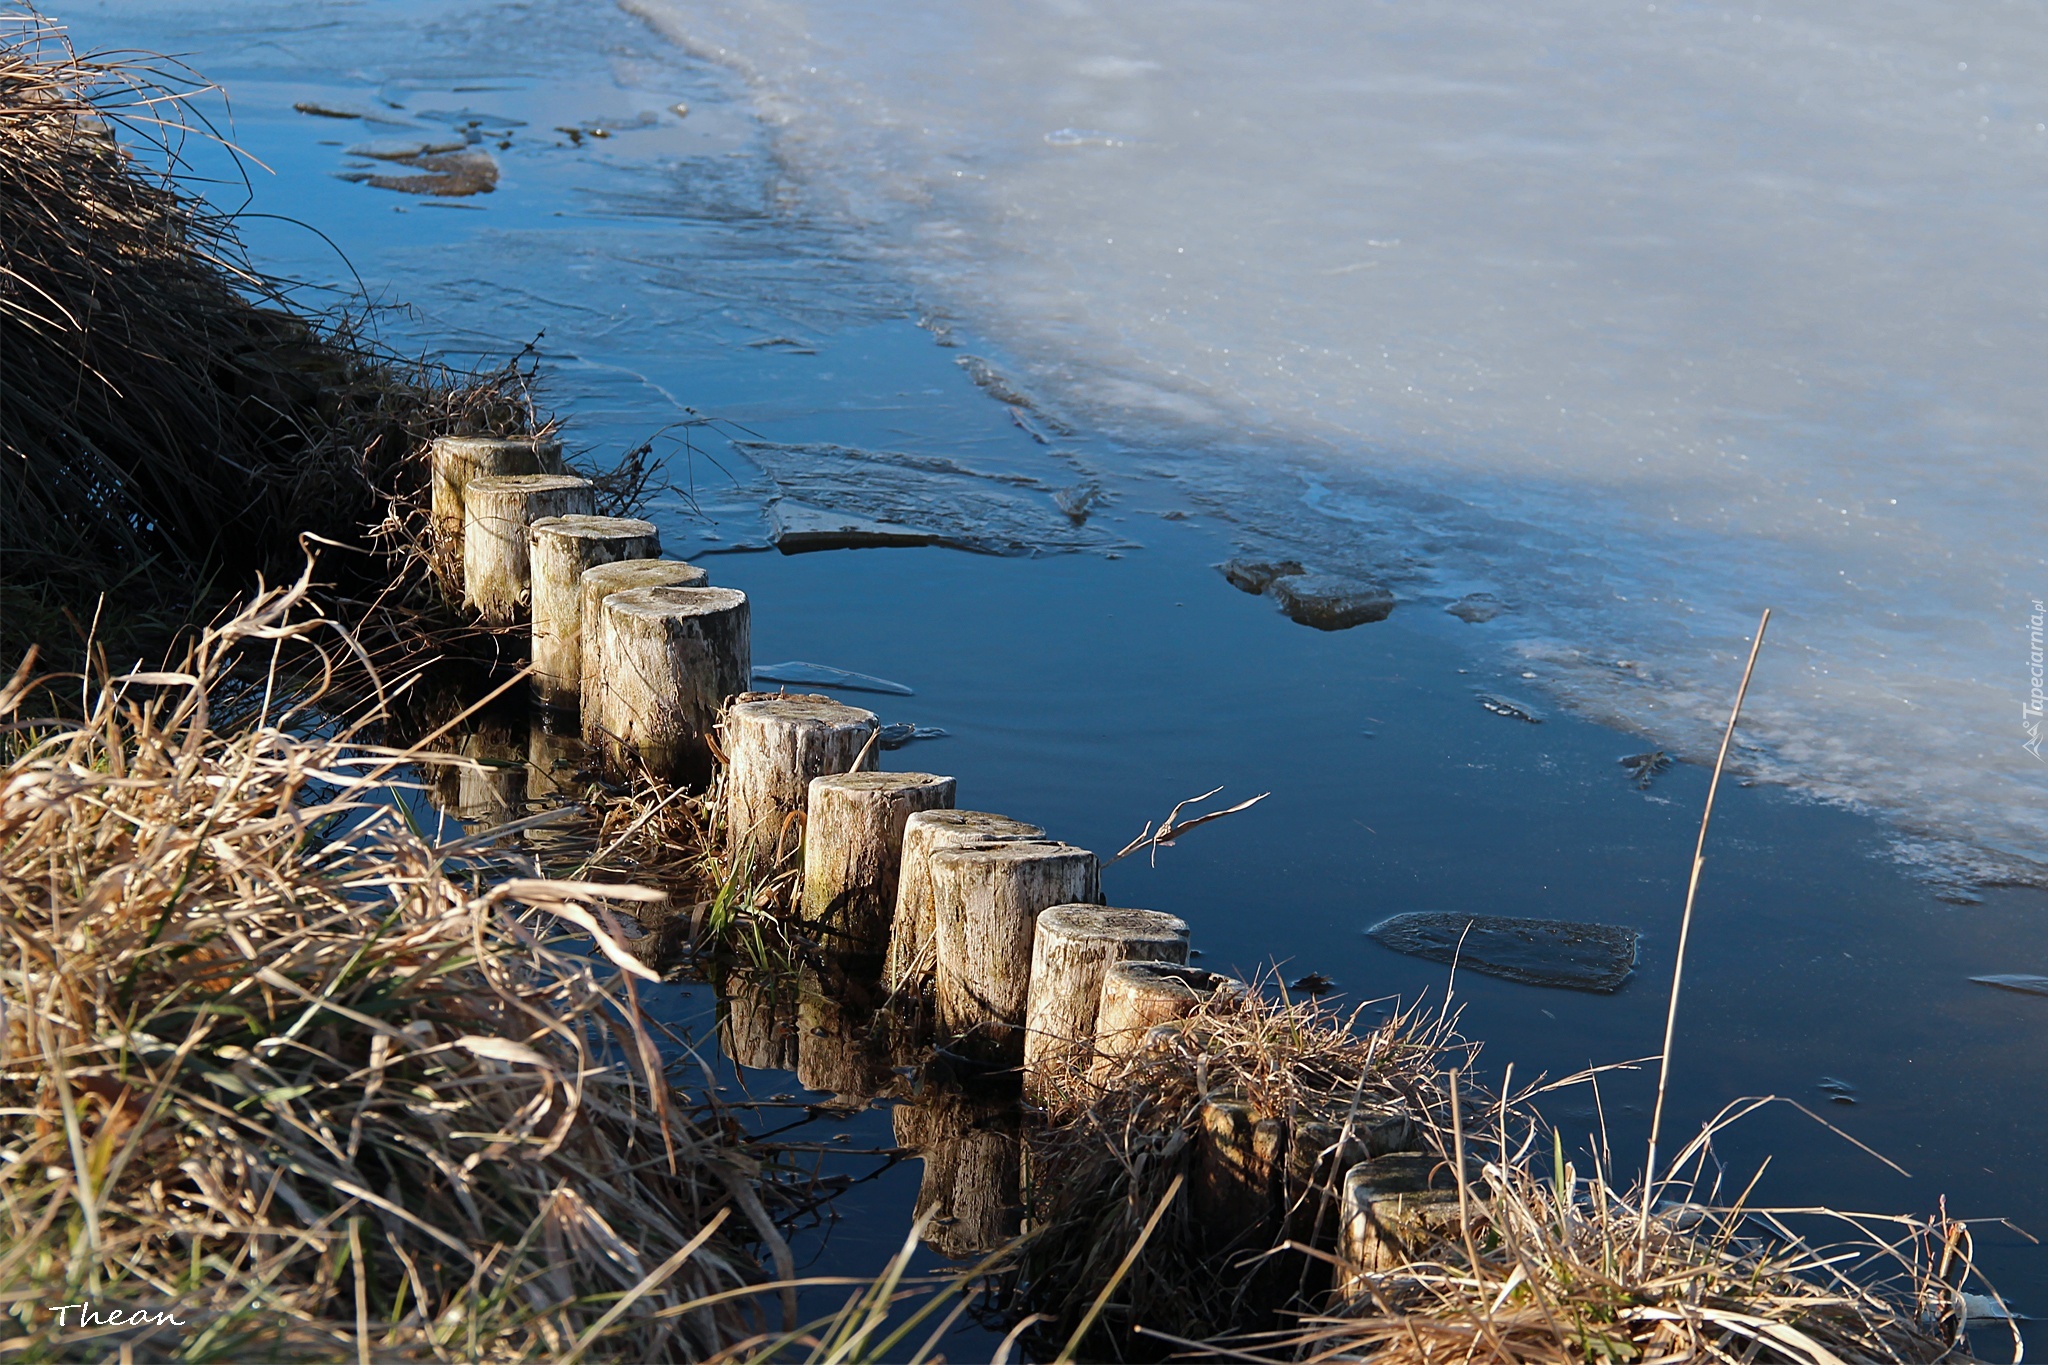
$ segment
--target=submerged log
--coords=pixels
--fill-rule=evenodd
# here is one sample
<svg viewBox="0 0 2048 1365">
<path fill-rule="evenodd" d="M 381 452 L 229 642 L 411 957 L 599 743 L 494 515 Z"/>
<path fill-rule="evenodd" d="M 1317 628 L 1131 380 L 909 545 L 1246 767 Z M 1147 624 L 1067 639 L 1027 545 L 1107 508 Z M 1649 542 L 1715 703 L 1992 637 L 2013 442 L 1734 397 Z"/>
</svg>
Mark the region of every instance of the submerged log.
<svg viewBox="0 0 2048 1365">
<path fill-rule="evenodd" d="M 571 711 L 579 706 L 582 671 L 583 576 L 590 568 L 615 562 L 648 560 L 660 554 L 660 538 L 651 522 L 627 518 L 574 515 L 537 519 L 530 527 L 530 559 L 533 695 L 544 706 Z"/>
<path fill-rule="evenodd" d="M 902 843 L 897 897 L 893 909 L 884 978 L 891 992 L 915 994 L 936 970 L 936 949 L 929 859 L 937 849 L 984 840 L 1040 839 L 1046 831 L 1035 825 L 984 812 L 949 810 L 914 813 L 906 821 Z"/>
<path fill-rule="evenodd" d="M 1061 905 L 1046 909 L 1038 918 L 1033 942 L 1024 1051 L 1026 1097 L 1043 1103 L 1045 1079 L 1088 1064 L 1092 1058 L 1103 979 L 1112 963 L 1133 960 L 1185 963 L 1190 929 L 1180 918 L 1151 910 L 1106 908 L 1090 905 Z"/>
<path fill-rule="evenodd" d="M 446 436 L 434 439 L 431 450 L 431 522 L 435 536 L 451 544 L 458 543 L 465 532 L 465 488 L 476 477 L 566 473 L 560 442 L 551 438 L 525 437 Z"/>
<path fill-rule="evenodd" d="M 744 592 L 721 588 L 646 587 L 615 592 L 603 600 L 598 619 L 605 676 L 598 715 L 585 717 L 585 736 L 613 772 L 640 766 L 656 778 L 680 785 L 702 787 L 713 773 L 711 737 L 724 702 L 746 688 L 750 665 L 749 603 Z"/>
<path fill-rule="evenodd" d="M 829 950 L 878 957 L 885 950 L 898 890 L 900 860 L 906 822 L 917 812 L 952 808 L 957 784 L 952 777 L 921 773 L 888 773 L 865 771 L 818 776 L 809 783 L 801 917 Z"/>
<path fill-rule="evenodd" d="M 1169 962 L 1128 961 L 1112 964 L 1104 974 L 1097 1021 L 1096 1060 L 1090 1075 L 1099 1082 L 1124 1058 L 1144 1048 L 1153 1029 L 1186 1018 L 1204 1005 L 1227 1006 L 1245 1001 L 1250 989 L 1243 982 L 1200 968 Z"/>
<path fill-rule="evenodd" d="M 581 708 L 586 743 L 597 748 L 591 727 L 592 717 L 601 716 L 605 705 L 602 654 L 601 610 L 604 599 L 618 592 L 649 587 L 709 587 L 708 574 L 701 568 L 677 561 L 658 559 L 639 559 L 600 565 L 587 570 L 582 577 L 578 615 L 580 634 Z"/>
<path fill-rule="evenodd" d="M 936 946 L 936 1021 L 941 1037 L 962 1054 L 987 1063 L 1009 1066 L 1022 1063 L 1032 943 L 1037 916 L 1050 906 L 1097 901 L 1100 864 L 1092 852 L 1061 843 L 1041 840 L 982 842 L 939 849 L 930 858 Z"/>
<path fill-rule="evenodd" d="M 488 624 L 513 624 L 528 604 L 530 593 L 529 527 L 542 518 L 591 514 L 594 506 L 594 487 L 589 480 L 563 475 L 537 474 L 473 478 L 464 491 L 465 524 L 463 550 L 465 603 L 477 611 Z"/>
<path fill-rule="evenodd" d="M 765 876 L 798 847 L 801 825 L 789 818 L 807 811 L 810 782 L 816 777 L 875 767 L 877 721 L 873 713 L 820 696 L 745 694 L 727 710 L 721 722 L 721 740 L 727 760 L 726 811 L 728 850 L 735 866 L 752 867 Z"/>
</svg>

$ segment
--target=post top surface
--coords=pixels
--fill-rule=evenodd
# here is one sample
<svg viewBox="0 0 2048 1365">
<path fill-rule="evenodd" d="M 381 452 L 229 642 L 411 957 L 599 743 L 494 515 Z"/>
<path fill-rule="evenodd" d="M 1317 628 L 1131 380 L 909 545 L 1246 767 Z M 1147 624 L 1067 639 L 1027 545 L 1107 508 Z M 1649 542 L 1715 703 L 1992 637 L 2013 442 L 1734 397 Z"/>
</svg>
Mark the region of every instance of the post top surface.
<svg viewBox="0 0 2048 1365">
<path fill-rule="evenodd" d="M 742 591 L 727 588 L 656 585 L 627 589 L 611 594 L 604 599 L 603 609 L 606 614 L 643 619 L 709 616 L 745 609 L 748 599 Z"/>
<path fill-rule="evenodd" d="M 965 837 L 992 835 L 1035 838 L 1045 835 L 1041 827 L 994 813 L 960 810 L 936 810 L 912 813 L 905 827 L 941 827 Z"/>
<path fill-rule="evenodd" d="M 953 784 L 956 780 L 949 776 L 917 772 L 884 772 L 868 770 L 855 772 L 822 775 L 811 780 L 813 790 L 820 788 L 860 791 L 895 791 L 925 789 Z"/>
<path fill-rule="evenodd" d="M 804 694 L 761 697 L 736 702 L 727 714 L 735 718 L 772 721 L 811 722 L 834 726 L 874 725 L 877 717 L 871 712 L 838 702 L 826 697 Z"/>
<path fill-rule="evenodd" d="M 1187 939 L 1190 931 L 1187 923 L 1177 916 L 1152 910 L 1072 904 L 1051 907 L 1040 913 L 1038 921 L 1040 928 L 1071 940 L 1123 940 L 1135 937 Z"/>
<path fill-rule="evenodd" d="M 530 474 L 526 475 L 491 475 L 474 478 L 466 486 L 471 494 L 498 492 L 535 492 L 587 488 L 595 488 L 590 480 L 571 475 L 547 474 Z"/>
<path fill-rule="evenodd" d="M 934 851 L 932 857 L 934 864 L 958 864 L 991 866 L 1036 861 L 1065 861 L 1075 859 L 1095 859 L 1092 852 L 1059 841 L 1047 839 L 991 839 L 947 846 Z"/>
<path fill-rule="evenodd" d="M 475 435 L 444 435 L 433 439 L 432 446 L 437 449 L 515 448 L 560 451 L 561 440 L 552 437 L 526 436 L 502 437 Z"/>
<path fill-rule="evenodd" d="M 1117 979 L 1153 995 L 1166 994 L 1188 999 L 1212 997 L 1220 993 L 1230 997 L 1242 996 L 1248 989 L 1241 981 L 1198 967 L 1167 962 L 1136 960 L 1111 964 L 1105 979 Z"/>
<path fill-rule="evenodd" d="M 708 585 L 708 572 L 698 567 L 684 562 L 664 559 L 634 559 L 618 561 L 592 567 L 583 572 L 582 581 L 585 586 L 595 585 L 611 591 L 653 586 L 679 586 L 702 587 Z M 556 519 L 544 519 L 539 525 Z"/>
<path fill-rule="evenodd" d="M 650 522 L 634 518 L 576 514 L 541 518 L 532 523 L 531 531 L 537 537 L 544 533 L 557 537 L 601 540 L 653 536 L 657 528 Z"/>
</svg>

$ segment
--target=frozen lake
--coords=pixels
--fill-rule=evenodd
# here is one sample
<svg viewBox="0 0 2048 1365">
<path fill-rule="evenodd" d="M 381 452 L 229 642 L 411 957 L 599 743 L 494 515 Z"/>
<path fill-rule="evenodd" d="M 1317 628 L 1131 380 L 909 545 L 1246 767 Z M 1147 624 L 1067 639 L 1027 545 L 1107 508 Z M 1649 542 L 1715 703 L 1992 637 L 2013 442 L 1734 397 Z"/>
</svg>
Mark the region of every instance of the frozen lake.
<svg viewBox="0 0 2048 1365">
<path fill-rule="evenodd" d="M 2048 589 L 2040 473 L 2048 394 L 2036 375 L 2048 289 L 2048 11 L 2012 2 L 1929 11 L 1897 0 L 1802 0 L 1768 5 L 1204 0 L 626 0 L 674 38 L 745 73 L 809 207 L 856 223 L 863 246 L 912 276 L 931 315 L 967 322 L 1019 358 L 1037 395 L 1170 471 L 1250 543 L 1384 576 L 1424 603 L 1488 589 L 1515 605 L 1498 646 L 1584 709 L 1692 753 L 1709 750 L 1758 610 L 1779 612 L 1753 699 L 1755 766 L 1815 792 L 1879 810 L 1920 836 L 1906 856 L 1947 872 L 2040 881 L 2048 843 L 2048 767 L 2028 749 L 2029 618 Z"/>
</svg>

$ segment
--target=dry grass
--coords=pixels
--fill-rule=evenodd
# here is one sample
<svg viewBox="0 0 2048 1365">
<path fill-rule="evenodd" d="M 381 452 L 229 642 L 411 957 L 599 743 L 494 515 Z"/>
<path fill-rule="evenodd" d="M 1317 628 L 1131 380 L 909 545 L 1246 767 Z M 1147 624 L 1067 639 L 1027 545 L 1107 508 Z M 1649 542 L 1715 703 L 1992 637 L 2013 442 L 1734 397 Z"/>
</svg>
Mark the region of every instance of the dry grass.
<svg viewBox="0 0 2048 1365">
<path fill-rule="evenodd" d="M 1022 1250 L 1023 1307 L 1047 1315 L 1039 1347 L 1051 1357 L 1108 1285 L 1114 1290 L 1079 1359 L 1149 1359 L 1175 1352 L 1264 1361 L 1367 1359 L 1397 1365 L 1474 1360 L 1647 1365 L 1658 1361 L 1923 1364 L 1966 1356 L 1959 1297 L 1971 1274 L 1968 1229 L 1950 1220 L 1847 1219 L 1841 1245 L 1811 1246 L 1785 1212 L 1717 1204 L 1711 1178 L 1713 1125 L 1679 1153 L 1645 1223 L 1640 1189 L 1620 1188 L 1604 1166 L 1582 1176 L 1532 1106 L 1539 1092 L 1488 1096 L 1465 1080 L 1476 1052 L 1443 1016 L 1410 1011 L 1369 1029 L 1318 1004 L 1255 999 L 1243 1007 L 1208 1008 L 1096 1088 L 1074 1074 L 1056 1088 L 1077 1098 L 1030 1142 L 1034 1234 Z M 1336 1228 L 1344 1170 L 1367 1153 L 1350 1145 L 1398 1109 L 1410 1120 L 1405 1149 L 1433 1154 L 1448 1170 L 1470 1169 L 1461 1216 L 1436 1228 L 1411 1262 L 1339 1288 Z M 1248 1100 L 1255 1113 L 1284 1121 L 1291 1155 L 1274 1170 L 1275 1213 L 1254 1237 L 1224 1244 L 1199 1208 L 1205 1160 L 1201 1108 L 1210 1096 Z M 1118 1280 L 1118 1269 L 1163 1201 L 1157 1230 Z"/>
<path fill-rule="evenodd" d="M 728 1294 L 760 1279 L 750 1242 L 778 1243 L 769 1208 L 780 1196 L 719 1114 L 691 1110 L 637 1006 L 632 978 L 562 939 L 563 921 L 583 925 L 609 957 L 630 963 L 609 905 L 659 893 L 516 876 L 536 870 L 488 834 L 435 849 L 417 835 L 383 783 L 412 754 L 361 745 L 309 695 L 288 695 L 274 664 L 281 648 L 313 650 L 339 670 L 353 652 L 349 638 L 309 609 L 304 578 L 206 633 L 178 670 L 93 680 L 79 722 L 43 722 L 45 690 L 82 681 L 18 675 L 0 698 L 8 758 L 0 779 L 0 1182 L 0 1347 L 31 1358 L 326 1359 L 701 1359 L 762 1328 Z M 51 1309 L 67 1303 L 175 1314 L 184 1324 L 61 1331 Z"/>
<path fill-rule="evenodd" d="M 234 221 L 185 187 L 193 145 L 218 140 L 202 109 L 215 88 L 168 58 L 78 55 L 58 26 L 29 10 L 0 18 L 0 353 L 7 357 L 6 401 L 0 404 L 0 449 L 11 471 L 0 487 L 0 658 L 16 661 L 30 644 L 70 648 L 89 632 L 122 657 L 157 656 L 178 629 L 196 624 L 261 572 L 280 582 L 296 574 L 303 531 L 369 552 L 331 556 L 324 569 L 348 596 L 363 597 L 360 629 L 391 657 L 425 650 L 518 653 L 518 647 L 465 624 L 444 605 L 460 574 L 424 537 L 425 443 L 438 434 L 520 434 L 550 429 L 536 405 L 532 356 L 468 374 L 394 355 L 375 344 L 356 315 L 301 307 L 304 289 L 254 267 L 238 242 Z M 645 451 L 599 478 L 603 511 L 638 506 L 656 485 Z"/>
</svg>

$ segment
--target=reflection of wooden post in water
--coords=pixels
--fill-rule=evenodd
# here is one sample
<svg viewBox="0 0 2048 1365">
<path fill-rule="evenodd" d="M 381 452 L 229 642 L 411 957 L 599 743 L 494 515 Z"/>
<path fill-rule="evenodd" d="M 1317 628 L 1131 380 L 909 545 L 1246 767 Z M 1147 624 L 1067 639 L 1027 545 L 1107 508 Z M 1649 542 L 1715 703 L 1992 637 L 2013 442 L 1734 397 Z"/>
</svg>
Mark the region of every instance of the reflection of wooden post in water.
<svg viewBox="0 0 2048 1365">
<path fill-rule="evenodd" d="M 603 716 L 606 704 L 603 656 L 602 604 L 607 597 L 622 591 L 651 587 L 676 587 L 699 588 L 708 586 L 708 576 L 703 569 L 677 561 L 649 559 L 624 561 L 592 567 L 582 575 L 578 616 L 580 631 L 580 702 L 586 747 L 594 754 L 602 747 L 593 728 L 594 718 Z"/>
<path fill-rule="evenodd" d="M 477 436 L 443 436 L 432 442 L 431 519 L 435 536 L 451 543 L 462 538 L 465 522 L 465 489 L 475 477 L 565 473 L 560 441 L 533 437 L 504 438 Z"/>
<path fill-rule="evenodd" d="M 824 696 L 748 694 L 726 710 L 720 735 L 727 759 L 726 813 L 728 850 L 735 866 L 770 873 L 781 856 L 795 851 L 797 835 L 783 833 L 789 816 L 807 810 L 809 784 L 815 777 L 851 771 L 858 758 L 863 769 L 873 769 L 876 717 L 870 712 L 838 703 Z"/>
<path fill-rule="evenodd" d="M 1190 932 L 1184 920 L 1161 912 L 1082 905 L 1062 905 L 1049 908 L 1038 916 L 1033 944 L 1024 1053 L 1026 1097 L 1044 1102 L 1043 1080 L 1073 1067 L 1086 1067 L 1092 1057 L 1103 976 L 1114 962 L 1133 960 L 1185 963 Z"/>
<path fill-rule="evenodd" d="M 1200 1106 L 1194 1181 L 1190 1189 L 1191 1210 L 1206 1251 L 1215 1252 L 1230 1246 L 1266 1247 L 1277 1224 L 1281 1176 L 1287 1144 L 1287 1127 L 1283 1120 L 1260 1115 L 1245 1099 L 1214 1096 Z"/>
<path fill-rule="evenodd" d="M 718 1033 L 721 1050 L 738 1065 L 756 1069 L 793 1070 L 797 1061 L 796 1002 L 793 984 L 786 979 L 732 971 L 721 983 Z"/>
<path fill-rule="evenodd" d="M 1053 905 L 1096 901 L 1100 867 L 1093 852 L 1050 841 L 987 842 L 939 849 L 930 858 L 936 945 L 936 1023 L 942 1037 L 965 1054 L 987 1062 L 1014 1066 L 1022 1061 L 1032 942 L 1037 915 Z"/>
<path fill-rule="evenodd" d="M 463 821 L 496 824 L 512 819 L 522 807 L 527 793 L 527 745 L 512 721 L 487 715 L 476 719 L 475 728 L 462 738 L 461 754 L 473 763 L 462 765 L 458 770 L 458 793 L 454 814 Z"/>
<path fill-rule="evenodd" d="M 1037 826 L 985 812 L 945 810 L 914 813 L 907 818 L 901 847 L 898 889 L 892 916 L 884 983 L 894 992 L 912 994 L 935 972 L 935 931 L 929 859 L 937 849 L 979 841 L 1041 838 L 1046 831 Z"/>
<path fill-rule="evenodd" d="M 913 1218 L 933 1214 L 923 1240 L 940 1254 L 953 1259 L 969 1259 L 1000 1247 L 1016 1235 L 1022 1215 L 1021 1175 L 1022 1151 L 1015 1109 L 977 1106 L 953 1095 L 933 1095 L 916 1105 L 897 1105 L 892 1116 L 898 1145 L 918 1150 L 925 1167 Z"/>
<path fill-rule="evenodd" d="M 810 783 L 804 845 L 804 868 L 801 917 L 832 951 L 879 956 L 887 943 L 897 893 L 904 829 L 911 814 L 953 807 L 956 783 L 952 777 L 921 773 L 887 773 L 866 771 L 819 776 Z"/>
<path fill-rule="evenodd" d="M 464 491 L 465 520 L 463 550 L 465 603 L 477 610 L 486 623 L 502 625 L 516 622 L 528 604 L 530 593 L 529 529 L 534 520 L 592 513 L 595 493 L 590 481 L 566 475 L 537 474 L 473 478 Z"/>
<path fill-rule="evenodd" d="M 586 743 L 594 737 L 606 766 L 621 772 L 640 765 L 654 778 L 686 786 L 703 786 L 712 774 L 710 738 L 725 700 L 745 689 L 750 671 L 749 603 L 743 592 L 721 588 L 646 587 L 621 591 L 604 598 L 599 615 L 604 678 L 598 715 L 584 717 Z"/>
<path fill-rule="evenodd" d="M 572 710 L 579 706 L 582 668 L 582 578 L 589 569 L 609 562 L 648 560 L 660 554 L 659 537 L 652 523 L 636 519 L 577 515 L 538 519 L 530 526 L 530 565 L 533 674 L 530 681 L 535 698 L 546 706 Z"/>
<path fill-rule="evenodd" d="M 579 731 L 573 724 L 543 709 L 536 709 L 529 718 L 529 743 L 527 757 L 526 794 L 528 801 L 541 801 L 552 797 L 575 795 L 580 788 L 574 776 L 584 764 L 584 749 Z"/>
<path fill-rule="evenodd" d="M 1244 983 L 1201 968 L 1168 962 L 1129 961 L 1110 965 L 1104 976 L 1097 1023 L 1097 1059 L 1091 1073 L 1099 1082 L 1121 1059 L 1144 1048 L 1150 1030 L 1189 1016 L 1205 1002 L 1230 1003 L 1245 1000 L 1249 990 Z"/>
<path fill-rule="evenodd" d="M 796 1072 L 799 1083 L 807 1089 L 829 1093 L 848 1101 L 862 1103 L 881 1091 L 887 1071 L 876 1051 L 872 1009 L 851 997 L 844 981 L 836 981 L 807 965 L 799 971 L 796 1012 Z"/>
</svg>

